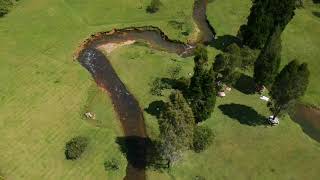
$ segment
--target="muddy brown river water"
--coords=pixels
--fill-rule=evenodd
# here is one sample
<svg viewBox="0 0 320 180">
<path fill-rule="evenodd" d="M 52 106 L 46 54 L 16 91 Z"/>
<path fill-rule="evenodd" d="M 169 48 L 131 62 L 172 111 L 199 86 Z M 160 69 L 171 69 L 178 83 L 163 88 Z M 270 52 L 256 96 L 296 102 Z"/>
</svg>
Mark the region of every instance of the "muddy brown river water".
<svg viewBox="0 0 320 180">
<path fill-rule="evenodd" d="M 116 112 L 121 122 L 125 137 L 127 138 L 124 142 L 134 148 L 130 148 L 128 154 L 131 154 L 131 158 L 127 157 L 128 161 L 125 180 L 142 180 L 146 179 L 145 169 L 146 163 L 146 137 L 147 137 L 143 113 L 137 100 L 129 91 L 120 79 L 107 58 L 98 48 L 109 43 L 110 44 L 124 43 L 129 41 L 142 42 L 147 44 L 154 49 L 171 53 L 175 53 L 183 57 L 192 56 L 195 46 L 190 44 L 186 44 L 181 42 L 169 39 L 159 28 L 147 26 L 149 27 L 133 27 L 110 31 L 111 32 L 103 32 L 95 34 L 85 41 L 82 46 L 77 58 L 81 65 L 89 71 L 98 85 L 106 90 L 111 98 Z M 215 33 L 213 29 L 206 18 L 206 10 L 207 0 L 195 0 L 193 17 L 200 31 L 199 39 L 197 41 L 201 43 L 210 43 L 214 38 Z"/>
<path fill-rule="evenodd" d="M 146 180 L 145 170 L 146 162 L 146 150 L 147 136 L 143 113 L 137 100 L 129 91 L 120 79 L 104 53 L 97 48 L 109 43 L 120 44 L 129 41 L 141 42 L 148 44 L 150 48 L 171 53 L 175 53 L 183 57 L 192 56 L 195 46 L 190 44 L 186 44 L 181 42 L 169 39 L 159 28 L 147 26 L 145 27 L 133 27 L 105 32 L 97 33 L 93 35 L 83 43 L 80 52 L 77 53 L 77 58 L 81 65 L 87 69 L 91 74 L 97 85 L 105 89 L 112 100 L 114 107 L 122 126 L 124 132 L 124 136 L 127 138 L 124 142 L 135 148 L 127 149 L 132 156 L 128 161 L 125 180 Z M 195 0 L 193 16 L 194 20 L 200 31 L 198 43 L 208 44 L 214 40 L 215 32 L 206 17 L 207 0 Z M 299 124 L 307 119 L 314 126 L 319 128 L 319 110 L 315 115 L 307 109 L 299 108 L 296 114 L 294 115 L 294 119 L 298 119 Z M 319 141 L 320 136 L 316 135 L 318 131 L 312 131 L 313 136 Z"/>
</svg>

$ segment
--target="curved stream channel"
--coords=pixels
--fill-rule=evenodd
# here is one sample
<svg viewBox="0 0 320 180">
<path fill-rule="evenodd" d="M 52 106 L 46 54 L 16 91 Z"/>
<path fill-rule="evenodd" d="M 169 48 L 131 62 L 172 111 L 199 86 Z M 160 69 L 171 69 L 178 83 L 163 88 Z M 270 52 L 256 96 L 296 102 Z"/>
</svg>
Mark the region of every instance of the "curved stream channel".
<svg viewBox="0 0 320 180">
<path fill-rule="evenodd" d="M 146 178 L 145 170 L 146 162 L 146 149 L 147 137 L 143 113 L 136 98 L 133 96 L 122 82 L 113 68 L 106 56 L 100 51 L 101 47 L 116 44 L 125 44 L 128 42 L 142 42 L 147 44 L 154 49 L 171 53 L 175 53 L 184 57 L 189 56 L 193 54 L 194 46 L 177 41 L 170 40 L 158 27 L 143 27 L 127 28 L 119 30 L 114 30 L 110 32 L 104 32 L 93 35 L 85 41 L 78 55 L 77 59 L 91 74 L 98 85 L 107 91 L 111 98 L 116 112 L 121 122 L 125 137 L 124 143 L 132 148 L 128 148 L 127 156 L 128 164 L 125 180 L 145 180 Z M 197 42 L 207 43 L 211 42 L 214 38 L 215 33 L 206 18 L 206 10 L 207 0 L 195 0 L 193 18 L 200 32 Z"/>
<path fill-rule="evenodd" d="M 183 57 L 192 56 L 195 46 L 190 44 L 186 44 L 178 41 L 170 40 L 161 30 L 156 27 L 137 27 L 135 28 L 128 28 L 106 32 L 98 33 L 92 36 L 84 42 L 78 55 L 77 59 L 91 74 L 94 79 L 99 86 L 105 89 L 111 98 L 116 112 L 121 123 L 126 138 L 124 142 L 127 145 L 134 148 L 128 148 L 127 157 L 128 163 L 125 180 L 145 180 L 146 178 L 145 170 L 146 162 L 146 149 L 147 137 L 143 113 L 137 100 L 129 91 L 120 79 L 107 58 L 100 50 L 102 46 L 107 46 L 111 44 L 125 44 L 128 42 L 142 42 L 147 44 L 154 49 L 171 53 L 175 53 Z M 208 21 L 206 15 L 207 0 L 195 0 L 193 18 L 198 27 L 200 33 L 197 41 L 201 43 L 209 43 L 213 41 L 215 34 L 214 30 Z"/>
</svg>

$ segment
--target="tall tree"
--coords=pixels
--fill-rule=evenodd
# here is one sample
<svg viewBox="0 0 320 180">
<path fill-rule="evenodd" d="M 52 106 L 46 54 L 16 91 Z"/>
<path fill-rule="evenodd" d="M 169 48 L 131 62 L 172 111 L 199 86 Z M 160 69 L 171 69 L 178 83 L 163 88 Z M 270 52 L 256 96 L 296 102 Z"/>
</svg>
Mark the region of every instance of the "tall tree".
<svg viewBox="0 0 320 180">
<path fill-rule="evenodd" d="M 193 133 L 195 125 L 195 120 L 192 111 L 187 102 L 180 91 L 174 91 L 170 96 L 170 101 L 166 105 L 164 111 L 160 114 L 159 124 L 160 134 L 162 142 L 162 156 L 168 160 L 168 167 L 173 162 L 180 158 L 182 151 L 188 149 L 192 147 L 193 139 Z"/>
<path fill-rule="evenodd" d="M 240 57 L 236 54 L 232 54 L 225 52 L 227 53 L 219 54 L 215 57 L 215 61 L 212 68 L 216 73 L 216 80 L 220 81 L 224 83 L 229 86 L 233 84 L 237 78 L 237 68 L 241 66 L 241 61 Z"/>
<path fill-rule="evenodd" d="M 301 64 L 300 65 L 298 61 L 294 60 L 284 67 L 282 71 L 278 75 L 275 79 L 271 89 L 270 94 L 272 100 L 270 106 L 270 108 L 273 113 L 273 117 L 274 119 L 280 114 L 288 110 L 289 107 L 295 103 L 297 99 L 298 99 L 304 95 L 309 83 L 309 76 L 310 72 L 306 63 Z"/>
<path fill-rule="evenodd" d="M 257 49 L 263 48 L 268 38 L 273 32 L 278 25 L 282 32 L 293 17 L 294 15 L 294 11 L 296 7 L 296 0 L 254 0 L 250 15 L 249 15 L 247 24 L 240 27 L 239 36 L 243 39 L 243 43 L 254 49 L 259 48 Z"/>
<path fill-rule="evenodd" d="M 256 83 L 259 87 L 266 86 L 266 87 L 270 87 L 273 82 L 275 77 L 278 73 L 281 61 L 281 31 L 279 26 L 269 38 L 264 48 L 263 48 L 254 65 L 254 79 Z"/>
<path fill-rule="evenodd" d="M 197 51 L 194 59 L 195 63 L 194 72 L 193 76 L 192 76 L 188 92 L 188 99 L 196 120 L 196 122 L 200 122 L 205 120 L 210 117 L 210 116 L 213 111 L 215 104 L 216 95 L 215 88 L 215 77 L 213 69 L 208 71 L 205 62 L 207 62 L 207 50 L 204 48 L 202 48 L 198 51 Z"/>
</svg>

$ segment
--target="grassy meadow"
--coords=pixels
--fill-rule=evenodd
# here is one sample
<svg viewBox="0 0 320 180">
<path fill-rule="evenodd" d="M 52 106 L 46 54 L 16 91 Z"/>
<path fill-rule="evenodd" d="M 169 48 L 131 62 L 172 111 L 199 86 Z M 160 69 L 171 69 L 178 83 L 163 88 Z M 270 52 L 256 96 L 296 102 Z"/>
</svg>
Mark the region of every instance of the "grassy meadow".
<svg viewBox="0 0 320 180">
<path fill-rule="evenodd" d="M 80 64 L 74 61 L 72 56 L 78 45 L 92 33 L 130 26 L 152 25 L 160 27 L 170 38 L 186 41 L 186 37 L 168 23 L 173 20 L 183 22 L 188 30 L 193 29 L 192 12 L 193 0 L 162 0 L 163 4 L 161 10 L 153 15 L 145 14 L 145 7 L 149 4 L 149 0 L 23 0 L 5 17 L 0 19 L 0 151 L 0 173 L 6 179 L 28 179 L 32 180 L 43 179 L 113 179 L 122 179 L 125 174 L 126 161 L 115 142 L 115 138 L 122 135 L 121 126 L 114 113 L 110 99 L 102 90 L 96 87 L 89 74 Z M 304 134 L 301 128 L 288 117 L 283 118 L 279 127 L 271 128 L 262 125 L 250 126 L 247 122 L 271 114 L 257 95 L 246 95 L 235 89 L 226 98 L 218 99 L 214 115 L 205 122 L 213 129 L 216 137 L 211 148 L 200 154 L 187 152 L 183 160 L 167 172 L 148 171 L 148 178 L 154 180 L 172 179 L 187 180 L 199 175 L 211 179 L 316 179 L 320 175 L 318 169 L 320 158 L 320 144 Z M 188 77 L 193 67 L 192 58 L 183 59 L 173 54 L 155 51 L 145 47 L 135 45 L 118 49 L 108 56 L 122 80 L 137 98 L 142 108 L 147 108 L 150 103 L 157 100 L 166 100 L 166 97 L 152 96 L 149 92 L 149 84 L 155 77 L 168 77 L 168 69 L 179 64 L 183 67 L 181 75 Z M 305 9 L 297 10 L 295 17 L 283 34 L 283 65 L 291 59 L 296 58 L 309 63 L 312 72 L 310 86 L 303 102 L 320 107 L 320 86 L 316 78 L 319 73 L 320 41 L 318 37 L 320 30 L 320 18 L 314 15 L 314 12 L 320 12 L 320 8 L 307 1 Z M 245 22 L 251 5 L 251 0 L 216 0 L 209 4 L 207 14 L 211 23 L 216 29 L 218 36 L 227 35 L 235 35 L 240 25 Z M 80 135 L 89 137 L 89 147 L 78 161 L 66 161 L 64 155 L 64 147 L 66 142 L 73 137 Z M 146 123 L 150 137 L 156 137 L 158 133 L 156 118 L 145 112 Z M 105 172 L 103 162 L 113 157 L 120 161 L 120 170 L 115 172 Z M 83 113 L 87 111 L 95 112 L 97 117 L 95 121 L 84 119 Z M 231 107 L 244 113 L 236 117 L 227 110 Z M 218 50 L 210 47 L 211 61 Z"/>
</svg>

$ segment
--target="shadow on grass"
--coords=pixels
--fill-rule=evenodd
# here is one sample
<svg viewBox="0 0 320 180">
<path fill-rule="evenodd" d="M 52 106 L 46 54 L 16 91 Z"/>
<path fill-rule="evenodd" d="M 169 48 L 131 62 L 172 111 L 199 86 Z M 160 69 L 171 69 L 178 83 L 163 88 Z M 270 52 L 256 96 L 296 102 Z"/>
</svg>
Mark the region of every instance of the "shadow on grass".
<svg viewBox="0 0 320 180">
<path fill-rule="evenodd" d="M 128 162 L 131 165 L 135 168 L 140 169 L 144 169 L 146 166 L 146 151 L 148 143 L 150 143 L 150 139 L 148 138 L 141 137 L 137 136 L 128 136 L 126 137 L 117 137 L 116 142 L 119 146 L 121 152 L 125 155 Z"/>
<path fill-rule="evenodd" d="M 213 41 L 210 45 L 211 46 L 216 48 L 216 49 L 224 51 L 225 48 L 234 43 L 235 43 L 239 46 L 241 47 L 241 40 L 235 36 L 229 35 L 224 35 L 222 36 L 218 36 L 218 38 Z"/>
<path fill-rule="evenodd" d="M 186 79 L 182 78 L 178 79 L 162 78 L 161 77 L 161 81 L 164 85 L 165 83 L 169 88 L 178 90 L 182 92 L 183 93 L 185 93 L 188 87 L 188 83 Z"/>
<path fill-rule="evenodd" d="M 242 124 L 249 125 L 249 126 L 268 125 L 267 118 L 259 114 L 251 107 L 245 105 L 230 103 L 232 104 L 226 104 L 218 106 L 218 107 L 223 113 L 223 114 L 228 116 L 229 117 L 238 121 Z"/>
<path fill-rule="evenodd" d="M 151 140 L 150 138 L 146 138 L 137 136 L 129 136 L 125 137 L 118 137 L 116 138 L 116 142 L 119 146 L 121 152 L 125 155 L 128 162 L 131 166 L 137 169 L 144 169 L 147 167 L 151 167 L 155 169 L 156 170 L 162 170 L 168 168 L 167 165 L 167 161 L 161 158 L 161 153 L 160 142 Z"/>
<path fill-rule="evenodd" d="M 165 102 L 161 100 L 157 101 L 154 101 L 149 104 L 148 108 L 143 109 L 149 114 L 156 117 L 157 118 L 159 118 L 161 113 L 165 107 Z"/>
<path fill-rule="evenodd" d="M 248 95 L 249 94 L 254 94 L 255 92 L 255 83 L 252 77 L 249 76 L 244 74 L 241 74 L 240 78 L 238 79 L 234 85 L 234 88 L 243 93 Z"/>
<path fill-rule="evenodd" d="M 313 11 L 312 14 L 315 16 L 320 18 L 320 12 Z"/>
</svg>

